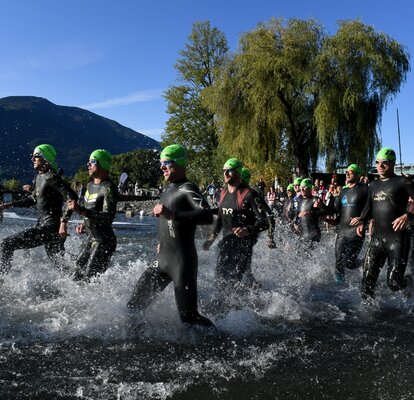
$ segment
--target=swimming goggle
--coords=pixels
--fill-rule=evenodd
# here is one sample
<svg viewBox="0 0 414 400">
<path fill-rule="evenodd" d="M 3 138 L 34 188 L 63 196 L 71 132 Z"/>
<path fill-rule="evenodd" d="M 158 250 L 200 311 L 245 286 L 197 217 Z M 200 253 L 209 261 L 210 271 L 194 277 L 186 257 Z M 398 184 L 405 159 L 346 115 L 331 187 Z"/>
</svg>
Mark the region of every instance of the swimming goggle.
<svg viewBox="0 0 414 400">
<path fill-rule="evenodd" d="M 165 167 L 169 167 L 174 163 L 176 162 L 173 160 L 163 160 L 165 161 L 160 161 L 160 168 Z"/>
<path fill-rule="evenodd" d="M 376 165 L 380 165 L 387 166 L 391 163 L 387 160 L 376 160 L 375 163 Z"/>
<path fill-rule="evenodd" d="M 44 159 L 44 157 L 42 153 L 38 152 L 37 152 L 32 155 L 32 159 L 40 158 Z"/>
<path fill-rule="evenodd" d="M 97 165 L 99 164 L 97 160 L 95 159 L 91 159 L 87 162 L 87 166 L 91 165 L 92 166 Z"/>
<path fill-rule="evenodd" d="M 236 171 L 238 171 L 234 168 L 231 168 L 227 169 L 223 169 L 223 173 L 226 174 L 232 174 Z"/>
</svg>

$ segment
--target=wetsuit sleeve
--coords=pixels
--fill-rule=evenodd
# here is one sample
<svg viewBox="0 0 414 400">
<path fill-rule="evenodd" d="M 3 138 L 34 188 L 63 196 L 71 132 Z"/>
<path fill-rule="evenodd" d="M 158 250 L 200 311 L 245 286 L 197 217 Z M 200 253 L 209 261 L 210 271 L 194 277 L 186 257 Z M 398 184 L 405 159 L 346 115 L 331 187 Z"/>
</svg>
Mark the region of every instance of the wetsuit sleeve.
<svg viewBox="0 0 414 400">
<path fill-rule="evenodd" d="M 266 217 L 268 221 L 269 226 L 268 231 L 268 235 L 269 239 L 273 239 L 274 235 L 276 222 L 275 221 L 275 216 L 267 204 L 261 196 L 256 197 L 260 201 L 260 205 L 263 209 L 266 215 Z"/>
<path fill-rule="evenodd" d="M 372 219 L 373 218 L 372 213 L 372 197 L 371 186 L 368 186 L 368 194 L 366 203 L 361 214 L 360 219 L 365 223 Z"/>
<path fill-rule="evenodd" d="M 218 236 L 221 231 L 223 226 L 222 221 L 220 214 L 218 214 L 218 217 L 214 223 L 213 228 L 213 235 Z"/>
<path fill-rule="evenodd" d="M 182 194 L 184 194 L 187 201 L 191 208 L 191 210 L 185 211 L 176 211 L 175 216 L 175 220 L 178 221 L 190 220 L 195 221 L 197 225 L 210 224 L 213 222 L 213 214 L 208 203 L 207 202 L 196 187 L 192 185 L 184 185 L 179 189 Z"/>
<path fill-rule="evenodd" d="M 36 178 L 33 183 L 33 189 L 31 194 L 29 195 L 24 196 L 22 199 L 16 200 L 11 203 L 13 207 L 17 207 L 26 208 L 31 207 L 37 204 L 36 193 Z"/>
<path fill-rule="evenodd" d="M 73 210 L 67 210 L 66 200 L 73 200 L 78 201 L 78 196 L 63 179 L 59 176 L 53 176 L 48 183 L 53 187 L 56 192 L 60 193 L 64 201 L 63 219 L 69 220 L 72 214 L 73 214 Z"/>
<path fill-rule="evenodd" d="M 406 186 L 405 184 L 407 195 L 410 197 L 414 199 L 414 183 L 411 181 L 410 180 L 406 180 Z"/>
<path fill-rule="evenodd" d="M 250 231 L 251 234 L 257 234 L 262 231 L 269 229 L 269 223 L 263 204 L 259 198 L 259 194 L 253 191 L 246 197 L 246 201 L 247 201 L 255 216 L 253 225 L 245 227 Z"/>
<path fill-rule="evenodd" d="M 26 196 L 21 199 L 13 201 L 12 202 L 12 206 L 14 207 L 18 207 L 25 208 L 34 206 L 37 202 L 35 197 L 32 193 L 31 195 Z"/>
<path fill-rule="evenodd" d="M 334 207 L 334 209 L 338 214 L 341 213 L 342 207 L 342 201 L 343 194 L 340 195 L 335 198 Z"/>
<path fill-rule="evenodd" d="M 87 218 L 93 219 L 97 219 L 104 223 L 111 224 L 114 219 L 116 215 L 117 207 L 117 192 L 112 185 L 104 189 L 106 190 L 103 192 L 104 198 L 102 211 L 98 211 L 93 209 L 88 209 L 84 207 L 80 207 L 82 214 Z"/>
</svg>

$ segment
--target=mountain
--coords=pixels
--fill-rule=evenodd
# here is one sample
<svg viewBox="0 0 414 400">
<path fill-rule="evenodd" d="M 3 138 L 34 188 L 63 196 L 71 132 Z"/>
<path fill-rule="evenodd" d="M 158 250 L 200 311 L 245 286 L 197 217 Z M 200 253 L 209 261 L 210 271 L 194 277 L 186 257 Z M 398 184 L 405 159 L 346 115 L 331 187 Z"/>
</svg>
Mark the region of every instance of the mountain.
<svg viewBox="0 0 414 400">
<path fill-rule="evenodd" d="M 43 98 L 24 96 L 14 96 L 0 99 L 0 180 L 14 178 L 25 181 L 31 178 L 34 174 L 31 161 L 31 154 L 36 145 L 46 143 L 53 145 L 58 153 L 57 162 L 64 170 L 66 176 L 70 176 L 86 163 L 89 155 L 94 149 L 103 148 L 114 154 L 129 152 L 138 148 L 151 149 L 159 149 L 160 145 L 157 141 L 133 130 L 123 126 L 116 122 L 80 108 L 56 105 Z"/>
</svg>

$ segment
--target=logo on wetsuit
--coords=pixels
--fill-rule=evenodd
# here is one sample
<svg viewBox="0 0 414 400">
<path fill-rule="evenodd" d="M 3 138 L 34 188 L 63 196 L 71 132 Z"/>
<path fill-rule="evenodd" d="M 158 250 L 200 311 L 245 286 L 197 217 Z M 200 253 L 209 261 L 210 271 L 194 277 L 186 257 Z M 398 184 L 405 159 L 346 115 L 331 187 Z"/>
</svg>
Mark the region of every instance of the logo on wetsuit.
<svg viewBox="0 0 414 400">
<path fill-rule="evenodd" d="M 380 192 L 374 194 L 373 201 L 383 201 L 387 199 L 388 195 L 384 191 L 380 191 Z"/>
<path fill-rule="evenodd" d="M 223 215 L 230 215 L 228 214 L 232 215 L 234 210 L 231 208 L 222 208 L 222 211 Z"/>
<path fill-rule="evenodd" d="M 175 232 L 173 227 L 173 223 L 172 220 L 168 220 L 167 222 L 169 230 L 169 233 L 170 237 L 175 238 Z"/>
</svg>

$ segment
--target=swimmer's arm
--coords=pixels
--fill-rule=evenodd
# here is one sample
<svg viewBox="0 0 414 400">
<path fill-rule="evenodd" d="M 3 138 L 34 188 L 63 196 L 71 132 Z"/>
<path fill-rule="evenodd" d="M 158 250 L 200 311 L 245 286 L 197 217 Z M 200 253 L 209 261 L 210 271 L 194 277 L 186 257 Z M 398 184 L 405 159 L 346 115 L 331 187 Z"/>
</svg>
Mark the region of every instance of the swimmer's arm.
<svg viewBox="0 0 414 400">
<path fill-rule="evenodd" d="M 185 194 L 186 198 L 192 209 L 187 211 L 176 210 L 174 217 L 174 220 L 180 221 L 187 220 L 193 220 L 196 224 L 200 225 L 209 224 L 213 223 L 213 214 L 208 203 L 200 193 L 199 191 L 192 187 L 190 188 L 185 188 L 181 191 Z"/>
<path fill-rule="evenodd" d="M 367 224 L 369 220 L 373 219 L 372 212 L 372 200 L 371 190 L 369 186 L 368 191 L 368 197 L 360 217 L 356 217 L 351 219 L 350 224 L 351 226 L 355 226 L 359 225 L 363 223 L 365 225 Z"/>
<path fill-rule="evenodd" d="M 255 217 L 254 224 L 246 227 L 250 234 L 257 234 L 260 232 L 268 229 L 270 224 L 268 219 L 266 215 L 266 212 L 259 198 L 259 195 L 251 191 L 252 195 L 247 197 L 248 201 L 253 212 Z"/>
</svg>

